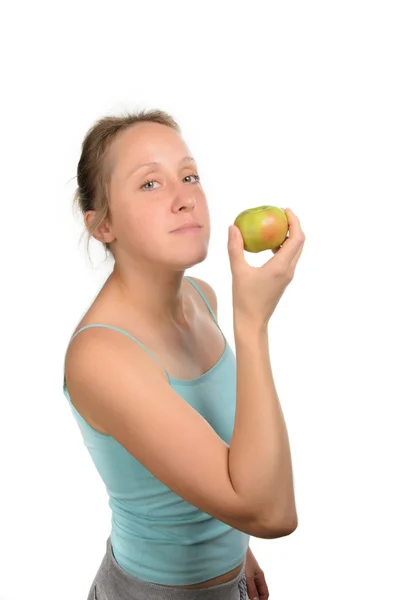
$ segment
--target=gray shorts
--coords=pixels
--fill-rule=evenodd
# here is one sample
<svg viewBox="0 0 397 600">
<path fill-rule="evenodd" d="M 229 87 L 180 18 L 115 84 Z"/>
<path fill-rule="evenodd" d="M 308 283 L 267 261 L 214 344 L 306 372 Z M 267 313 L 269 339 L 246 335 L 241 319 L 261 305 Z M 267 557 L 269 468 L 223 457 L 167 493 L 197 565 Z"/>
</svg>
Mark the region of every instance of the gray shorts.
<svg viewBox="0 0 397 600">
<path fill-rule="evenodd" d="M 106 552 L 98 571 L 91 586 L 87 600 L 217 600 L 247 600 L 248 596 L 245 575 L 245 562 L 238 576 L 229 582 L 207 588 L 196 589 L 192 590 L 165 586 L 140 580 L 125 571 L 116 561 L 112 549 L 110 535 L 106 543 Z"/>
</svg>

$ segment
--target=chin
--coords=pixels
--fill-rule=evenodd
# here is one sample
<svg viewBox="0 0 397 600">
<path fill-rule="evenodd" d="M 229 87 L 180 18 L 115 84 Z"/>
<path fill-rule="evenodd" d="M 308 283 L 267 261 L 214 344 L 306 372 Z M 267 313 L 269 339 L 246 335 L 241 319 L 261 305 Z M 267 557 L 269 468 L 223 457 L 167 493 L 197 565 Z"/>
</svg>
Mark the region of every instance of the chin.
<svg viewBox="0 0 397 600">
<path fill-rule="evenodd" d="M 173 257 L 173 260 L 171 257 L 169 262 L 179 269 L 187 269 L 199 264 L 205 260 L 208 254 L 208 248 L 201 248 L 200 250 L 193 248 L 189 248 L 191 249 L 182 253 L 180 252 L 178 257 Z"/>
</svg>

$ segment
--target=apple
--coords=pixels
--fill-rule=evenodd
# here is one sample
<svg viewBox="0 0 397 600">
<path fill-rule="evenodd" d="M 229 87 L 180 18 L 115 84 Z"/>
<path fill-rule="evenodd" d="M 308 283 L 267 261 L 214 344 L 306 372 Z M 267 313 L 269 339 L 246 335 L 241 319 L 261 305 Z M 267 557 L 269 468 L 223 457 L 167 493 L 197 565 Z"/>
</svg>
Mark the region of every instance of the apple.
<svg viewBox="0 0 397 600">
<path fill-rule="evenodd" d="M 250 208 L 245 210 L 238 215 L 233 224 L 238 227 L 242 235 L 244 243 L 244 250 L 253 253 L 257 253 L 269 249 L 274 249 L 280 246 L 286 240 L 288 229 L 288 218 L 281 208 L 273 206 L 258 206 L 260 207 Z"/>
</svg>

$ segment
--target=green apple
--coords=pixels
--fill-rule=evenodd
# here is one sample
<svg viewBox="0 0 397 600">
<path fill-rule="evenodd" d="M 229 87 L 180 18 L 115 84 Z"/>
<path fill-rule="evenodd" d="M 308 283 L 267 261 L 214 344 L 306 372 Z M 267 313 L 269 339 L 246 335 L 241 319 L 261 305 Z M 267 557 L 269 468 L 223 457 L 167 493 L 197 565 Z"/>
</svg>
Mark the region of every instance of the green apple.
<svg viewBox="0 0 397 600">
<path fill-rule="evenodd" d="M 247 209 L 240 213 L 235 219 L 234 224 L 240 231 L 242 235 L 244 243 L 244 250 L 253 253 L 257 253 L 269 249 L 274 249 L 281 245 L 286 239 L 288 230 L 288 220 L 286 215 L 280 208 L 273 206 L 259 206 L 259 207 Z"/>
</svg>

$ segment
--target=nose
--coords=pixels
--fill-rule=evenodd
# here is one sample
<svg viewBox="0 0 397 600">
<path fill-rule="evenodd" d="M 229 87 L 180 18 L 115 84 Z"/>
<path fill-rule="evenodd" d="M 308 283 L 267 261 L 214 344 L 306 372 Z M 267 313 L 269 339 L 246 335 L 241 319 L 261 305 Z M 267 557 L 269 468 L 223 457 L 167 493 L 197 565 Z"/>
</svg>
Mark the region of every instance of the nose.
<svg viewBox="0 0 397 600">
<path fill-rule="evenodd" d="M 195 207 L 196 202 L 194 198 L 191 194 L 179 194 L 175 199 L 173 207 L 174 211 L 177 212 L 183 210 L 187 210 L 192 211 Z"/>
</svg>

